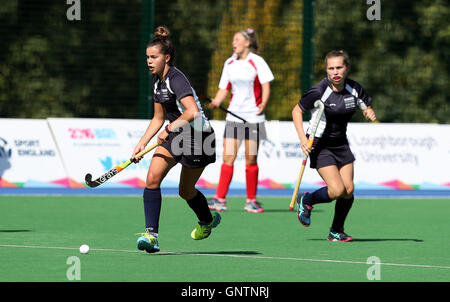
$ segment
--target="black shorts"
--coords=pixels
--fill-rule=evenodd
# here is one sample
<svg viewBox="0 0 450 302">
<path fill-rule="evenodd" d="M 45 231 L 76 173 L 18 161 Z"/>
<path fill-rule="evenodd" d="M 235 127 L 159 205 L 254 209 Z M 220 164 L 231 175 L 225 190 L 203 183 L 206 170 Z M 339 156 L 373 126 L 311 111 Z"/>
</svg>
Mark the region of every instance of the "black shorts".
<svg viewBox="0 0 450 302">
<path fill-rule="evenodd" d="M 199 168 L 206 167 L 207 165 L 216 161 L 216 151 L 215 134 L 213 129 L 209 132 L 194 131 L 192 127 L 183 127 L 181 132 L 173 132 L 169 134 L 168 141 L 161 146 L 168 150 L 176 162 L 188 168 Z"/>
<path fill-rule="evenodd" d="M 267 138 L 265 126 L 265 122 L 257 123 L 245 123 L 233 122 L 227 121 L 225 127 L 224 138 L 231 138 L 241 140 L 252 140 L 257 141 L 264 140 Z"/>
<path fill-rule="evenodd" d="M 346 165 L 354 162 L 355 158 L 350 148 L 348 141 L 346 137 L 334 140 L 332 139 L 327 139 L 315 138 L 314 148 L 309 157 L 310 159 L 310 167 L 317 169 L 328 166 L 334 165 L 339 168 Z"/>
</svg>

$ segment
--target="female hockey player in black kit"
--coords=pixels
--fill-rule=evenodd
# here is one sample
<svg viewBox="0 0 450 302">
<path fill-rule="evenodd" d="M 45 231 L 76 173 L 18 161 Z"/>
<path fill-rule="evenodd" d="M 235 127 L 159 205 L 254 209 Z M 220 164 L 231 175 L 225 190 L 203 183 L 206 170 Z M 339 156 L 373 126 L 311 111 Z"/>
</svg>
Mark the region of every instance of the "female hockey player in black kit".
<svg viewBox="0 0 450 302">
<path fill-rule="evenodd" d="M 348 54 L 341 50 L 334 50 L 326 55 L 325 62 L 327 77 L 306 92 L 292 111 L 293 120 L 301 143 L 302 152 L 309 155 L 311 168 L 315 168 L 327 185 L 311 193 L 298 194 L 297 199 L 298 208 L 297 215 L 300 222 L 303 226 L 309 226 L 311 222 L 311 211 L 314 204 L 330 202 L 336 200 L 334 217 L 328 238 L 331 241 L 353 241 L 352 237 L 344 233 L 344 224 L 345 220 L 354 200 L 353 192 L 354 188 L 353 180 L 354 170 L 353 163 L 355 159 L 350 149 L 346 134 L 347 125 L 357 108 L 361 108 L 366 119 L 373 121 L 377 118 L 371 106 L 372 100 L 359 83 L 347 78 L 350 67 Z M 308 144 L 309 139 L 304 130 L 302 114 L 314 108 L 314 102 L 321 99 L 325 106 L 324 112 L 326 123 L 322 127 L 323 133 L 316 132 L 316 140 L 311 148 Z"/>
<path fill-rule="evenodd" d="M 159 26 L 155 31 L 154 39 L 146 47 L 147 65 L 154 76 L 152 86 L 154 94 L 154 115 L 146 131 L 134 149 L 132 157 L 136 156 L 160 130 L 164 123 L 166 115 L 170 123 L 157 135 L 157 141 L 159 145 L 153 155 L 148 172 L 143 197 L 146 228 L 145 233 L 140 234 L 137 243 L 137 248 L 151 253 L 159 251 L 158 234 L 160 212 L 162 199 L 160 185 L 169 170 L 179 162 L 182 166 L 179 185 L 179 194 L 196 214 L 198 221 L 196 228 L 191 232 L 191 237 L 196 240 L 205 239 L 210 235 L 212 229 L 220 223 L 221 217 L 219 213 L 211 213 L 205 196 L 194 187 L 196 183 L 206 166 L 216 160 L 214 131 L 205 115 L 195 92 L 185 75 L 173 65 L 175 54 L 174 47 L 168 38 L 169 30 L 163 26 Z"/>
</svg>

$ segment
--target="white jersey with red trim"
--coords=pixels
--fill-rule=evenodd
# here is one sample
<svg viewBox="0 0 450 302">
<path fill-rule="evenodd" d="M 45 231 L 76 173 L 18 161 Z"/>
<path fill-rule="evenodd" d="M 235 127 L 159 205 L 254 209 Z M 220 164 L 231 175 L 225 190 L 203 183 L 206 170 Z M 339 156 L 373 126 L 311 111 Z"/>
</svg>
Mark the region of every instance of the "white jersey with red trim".
<svg viewBox="0 0 450 302">
<path fill-rule="evenodd" d="M 262 90 L 261 85 L 274 79 L 274 77 L 268 65 L 262 57 L 251 52 L 245 59 L 238 60 L 236 54 L 225 61 L 219 85 L 219 89 L 224 89 L 231 90 L 231 95 L 228 110 L 236 114 L 251 123 L 265 122 L 265 114 L 257 115 L 260 109 L 256 106 L 262 101 Z M 227 113 L 226 121 L 241 122 L 243 121 Z"/>
</svg>

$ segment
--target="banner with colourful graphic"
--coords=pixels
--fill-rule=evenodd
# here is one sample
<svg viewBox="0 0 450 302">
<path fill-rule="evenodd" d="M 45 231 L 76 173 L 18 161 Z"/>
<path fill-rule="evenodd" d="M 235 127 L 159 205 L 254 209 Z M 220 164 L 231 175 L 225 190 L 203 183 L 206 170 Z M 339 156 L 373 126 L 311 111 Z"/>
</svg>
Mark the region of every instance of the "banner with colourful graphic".
<svg viewBox="0 0 450 302">
<path fill-rule="evenodd" d="M 426 124 L 394 124 L 372 123 L 349 123 L 347 134 L 351 149 L 356 159 L 354 166 L 354 180 L 356 189 L 409 190 L 425 189 L 450 190 L 450 130 L 450 125 Z M 300 143 L 293 122 L 266 121 L 267 140 L 261 142 L 258 154 L 259 176 L 259 186 L 265 188 L 290 188 L 295 185 L 301 166 L 302 153 L 300 149 Z M 217 147 L 217 162 L 205 171 L 203 175 L 208 182 L 214 184 L 218 182 L 218 173 L 214 174 L 222 162 L 222 141 L 223 127 L 213 124 L 216 130 L 218 140 Z M 235 164 L 232 188 L 245 188 L 245 157 L 242 145 Z M 302 179 L 302 188 L 314 189 L 325 185 L 316 170 L 309 168 L 309 160 Z"/>
<path fill-rule="evenodd" d="M 0 187 L 45 187 L 74 186 L 67 177 L 67 174 L 63 167 L 59 152 L 52 137 L 46 120 L 42 119 L 5 119 L 3 117 L 0 121 Z"/>
<path fill-rule="evenodd" d="M 450 125 L 426 124 L 377 124 L 363 123 L 361 124 L 350 124 L 348 128 L 348 137 L 351 147 L 356 158 L 355 167 L 355 181 L 359 188 L 388 188 L 400 190 L 405 189 L 450 189 L 450 132 Z"/>
<path fill-rule="evenodd" d="M 101 119 L 74 118 L 48 118 L 49 125 L 58 147 L 61 152 L 63 162 L 69 177 L 84 185 L 84 178 L 87 173 L 91 173 L 94 179 L 98 177 L 119 164 L 129 159 L 135 146 L 144 133 L 149 124 L 148 120 Z M 138 187 L 144 187 L 145 177 L 151 157 L 151 153 L 137 165 L 132 165 L 117 175 L 111 180 L 102 185 L 102 187 L 114 186 L 119 187 L 127 186 Z"/>
<path fill-rule="evenodd" d="M 121 163 L 129 159 L 135 146 L 149 125 L 149 120 L 51 118 L 44 120 L 0 119 L 0 187 L 47 187 L 57 186 L 75 188 L 85 188 L 84 178 L 87 173 L 91 173 L 94 179 Z M 450 125 L 418 124 L 349 123 L 347 133 L 351 149 L 356 159 L 354 166 L 355 189 L 380 190 L 450 190 L 450 160 Z M 271 189 L 291 189 L 295 184 L 301 167 L 302 157 L 299 140 L 293 122 L 268 121 L 265 125 L 267 133 L 267 139 L 260 142 L 258 154 L 259 178 L 259 187 Z M 137 164 L 133 164 L 99 187 L 115 187 L 119 188 L 144 187 L 153 151 Z M 216 133 L 216 162 L 207 166 L 196 185 L 201 188 L 216 188 L 219 181 L 220 170 L 223 160 L 223 134 L 225 126 L 225 121 L 210 121 Z M 245 163 L 245 148 L 242 142 L 234 166 L 234 173 L 230 189 L 242 189 L 246 188 Z M 303 176 L 301 187 L 311 190 L 325 185 L 316 170 L 309 168 L 309 161 Z M 168 173 L 161 186 L 165 188 L 178 188 L 181 166 L 177 165 Z M 157 141 L 155 136 L 150 143 Z"/>
</svg>

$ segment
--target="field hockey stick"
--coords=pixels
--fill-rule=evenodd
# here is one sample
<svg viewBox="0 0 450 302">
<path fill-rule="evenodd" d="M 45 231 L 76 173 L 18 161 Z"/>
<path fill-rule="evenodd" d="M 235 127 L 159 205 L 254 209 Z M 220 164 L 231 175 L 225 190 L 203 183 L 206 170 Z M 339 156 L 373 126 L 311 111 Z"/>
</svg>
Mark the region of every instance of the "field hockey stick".
<svg viewBox="0 0 450 302">
<path fill-rule="evenodd" d="M 92 180 L 92 176 L 90 173 L 86 174 L 85 179 L 86 184 L 90 187 L 93 188 L 98 186 L 102 184 L 120 172 L 127 167 L 132 163 L 136 163 L 136 158 L 142 157 L 143 156 L 158 146 L 157 142 L 152 145 L 146 148 L 142 151 L 138 153 L 135 157 L 128 160 L 113 168 L 101 176 L 97 179 L 93 181 Z"/>
<path fill-rule="evenodd" d="M 247 123 L 247 121 L 239 116 L 230 111 L 223 107 L 221 106 L 223 105 L 219 105 L 219 109 L 220 109 L 225 112 L 228 113 L 241 120 L 245 123 Z M 200 96 L 201 98 L 206 100 L 211 103 L 212 101 L 211 99 L 202 94 L 200 94 Z"/>
<path fill-rule="evenodd" d="M 311 138 L 308 142 L 308 146 L 312 147 L 314 140 L 315 134 L 317 130 L 319 123 L 325 108 L 323 103 L 321 100 L 317 100 L 314 104 L 314 107 L 319 108 L 318 114 L 313 122 L 311 126 L 311 133 L 309 137 Z M 300 171 L 294 190 L 289 207 L 289 209 L 291 212 L 294 208 L 296 197 L 297 196 L 300 185 L 302 178 L 306 165 L 308 157 L 308 154 L 304 154 L 303 157 L 302 165 Z"/>
</svg>

